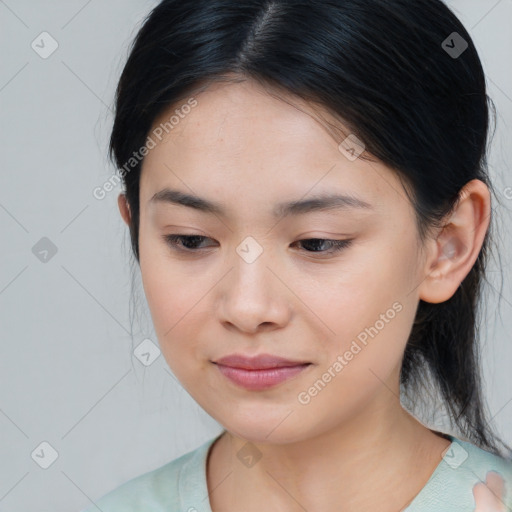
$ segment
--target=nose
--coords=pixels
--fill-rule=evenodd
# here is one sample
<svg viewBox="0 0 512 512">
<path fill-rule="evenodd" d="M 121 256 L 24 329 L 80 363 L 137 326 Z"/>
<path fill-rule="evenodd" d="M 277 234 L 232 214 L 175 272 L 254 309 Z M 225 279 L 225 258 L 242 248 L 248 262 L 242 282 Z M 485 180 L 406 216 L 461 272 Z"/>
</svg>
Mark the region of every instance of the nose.
<svg viewBox="0 0 512 512">
<path fill-rule="evenodd" d="M 290 320 L 292 307 L 291 299 L 293 295 L 286 284 L 286 277 L 262 254 L 259 258 L 249 264 L 237 255 L 233 261 L 234 265 L 218 288 L 218 298 L 219 306 L 218 310 L 219 320 L 231 328 L 236 328 L 244 332 L 253 334 L 261 330 L 271 330 L 283 327 Z"/>
</svg>

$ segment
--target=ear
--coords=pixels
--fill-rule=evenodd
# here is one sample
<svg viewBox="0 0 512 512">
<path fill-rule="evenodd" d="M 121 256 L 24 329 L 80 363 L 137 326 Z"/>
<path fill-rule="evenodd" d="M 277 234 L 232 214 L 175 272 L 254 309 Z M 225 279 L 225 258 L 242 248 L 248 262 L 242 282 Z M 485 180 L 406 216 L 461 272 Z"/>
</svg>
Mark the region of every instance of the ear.
<svg viewBox="0 0 512 512">
<path fill-rule="evenodd" d="M 130 226 L 131 222 L 131 215 L 129 205 L 125 194 L 121 193 L 118 197 L 118 205 L 120 212 L 121 215 L 125 223 L 129 226 Z"/>
<path fill-rule="evenodd" d="M 435 238 L 429 241 L 429 252 L 423 271 L 423 280 L 419 288 L 419 298 L 426 302 L 433 303 L 441 303 L 451 298 L 474 265 L 482 246 L 485 235 L 489 226 L 491 213 L 489 188 L 481 181 L 474 178 L 464 186 L 459 195 L 459 201 L 456 208 L 445 222 L 443 228 L 439 230 Z"/>
</svg>

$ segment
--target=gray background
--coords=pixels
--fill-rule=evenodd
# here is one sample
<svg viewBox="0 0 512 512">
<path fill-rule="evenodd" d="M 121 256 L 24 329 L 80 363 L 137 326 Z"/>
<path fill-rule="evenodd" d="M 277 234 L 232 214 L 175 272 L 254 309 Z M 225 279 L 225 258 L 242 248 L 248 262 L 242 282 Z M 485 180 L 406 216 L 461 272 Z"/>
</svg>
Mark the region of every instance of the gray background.
<svg viewBox="0 0 512 512">
<path fill-rule="evenodd" d="M 0 367 L 0 510 L 4 512 L 66 512 L 83 510 L 92 501 L 132 477 L 162 465 L 218 434 L 222 428 L 197 406 L 172 375 L 161 355 L 147 367 L 132 354 L 131 328 L 135 346 L 148 337 L 156 342 L 137 271 L 134 292 L 137 311 L 130 326 L 131 284 L 128 232 L 117 210 L 118 186 L 101 201 L 93 198 L 92 189 L 103 184 L 114 171 L 106 156 L 114 89 L 131 43 L 143 18 L 157 2 L 137 0 L 82 0 L 54 1 L 0 0 L 0 37 L 2 61 L 0 68 L 1 158 L 0 219 L 2 247 L 0 273 L 0 309 L 2 332 Z M 512 348 L 511 242 L 512 178 L 512 126 L 512 0 L 458 0 L 449 2 L 470 32 L 478 48 L 486 71 L 490 93 L 498 110 L 498 127 L 491 153 L 491 172 L 503 203 L 494 210 L 500 218 L 499 243 L 506 274 L 501 300 L 498 304 L 501 281 L 492 264 L 487 318 L 482 332 L 485 360 L 486 398 L 503 439 L 512 444 Z M 30 45 L 45 30 L 59 44 L 56 52 L 44 59 Z M 50 462 L 51 450 L 41 443 L 48 442 L 59 455 L 52 465 L 45 470 L 39 465 Z M 43 50 L 51 48 L 49 38 Z"/>
</svg>

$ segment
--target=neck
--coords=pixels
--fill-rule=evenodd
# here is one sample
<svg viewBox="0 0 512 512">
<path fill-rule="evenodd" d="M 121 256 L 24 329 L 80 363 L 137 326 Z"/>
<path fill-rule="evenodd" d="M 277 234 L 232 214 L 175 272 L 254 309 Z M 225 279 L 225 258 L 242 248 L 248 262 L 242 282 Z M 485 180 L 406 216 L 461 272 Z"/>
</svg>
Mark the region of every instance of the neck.
<svg viewBox="0 0 512 512">
<path fill-rule="evenodd" d="M 381 396 L 349 421 L 302 440 L 286 444 L 252 443 L 254 452 L 261 452 L 261 458 L 253 465 L 243 465 L 237 455 L 248 441 L 227 432 L 213 445 L 208 462 L 208 481 L 213 512 L 224 510 L 219 504 L 230 504 L 246 511 L 272 507 L 286 512 L 332 508 L 339 510 L 374 509 L 383 512 L 388 508 L 395 511 L 405 507 L 423 487 L 441 460 L 443 450 L 451 443 L 428 429 L 402 408 L 399 399 L 386 388 L 384 401 Z M 265 493 L 256 493 L 263 488 Z"/>
</svg>

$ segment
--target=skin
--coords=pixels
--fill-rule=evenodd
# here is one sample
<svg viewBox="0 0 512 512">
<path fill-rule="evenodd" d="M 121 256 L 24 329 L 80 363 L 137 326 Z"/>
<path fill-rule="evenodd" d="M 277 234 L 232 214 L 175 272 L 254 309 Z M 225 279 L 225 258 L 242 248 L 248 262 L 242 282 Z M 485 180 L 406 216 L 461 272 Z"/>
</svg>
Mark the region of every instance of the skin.
<svg viewBox="0 0 512 512">
<path fill-rule="evenodd" d="M 249 81 L 236 84 L 217 83 L 195 96 L 199 104 L 144 157 L 140 186 L 140 267 L 144 289 L 162 352 L 174 374 L 198 404 L 228 431 L 211 448 L 206 470 L 212 512 L 278 510 L 285 512 L 325 509 L 399 511 L 410 503 L 438 465 L 449 441 L 426 427 L 402 408 L 399 398 L 399 367 L 420 299 L 437 304 L 449 299 L 474 265 L 490 221 L 490 194 L 483 182 L 474 179 L 465 186 L 457 209 L 424 245 L 420 244 L 412 207 L 394 171 L 377 161 L 350 160 L 337 149 L 344 137 L 334 138 L 319 120 L 319 109 L 293 98 L 294 106 L 273 96 L 261 86 Z M 211 361 L 235 352 L 250 355 L 268 353 L 313 364 L 300 374 L 266 391 L 249 391 L 232 384 Z M 372 205 L 372 211 L 349 209 L 292 216 L 276 221 L 270 213 L 275 203 L 302 199 L 324 192 L 352 193 Z M 298 394 L 308 390 L 346 350 L 361 331 L 372 325 L 397 301 L 403 308 L 306 406 L 298 402 Z M 151 197 L 166 186 L 221 203 L 227 210 L 226 217 L 200 212 L 188 207 L 150 202 Z M 195 254 L 176 251 L 161 238 L 167 234 L 205 235 Z M 320 252 L 297 241 L 311 239 L 354 239 L 351 246 L 329 256 L 329 244 L 320 246 Z M 248 264 L 235 250 L 247 236 L 253 237 L 264 250 L 254 262 Z M 248 441 L 251 452 L 262 456 L 251 468 L 242 464 L 236 454 Z M 121 193 L 118 206 L 125 223 L 131 223 L 129 204 Z M 156 126 L 175 112 L 175 105 L 154 122 Z"/>
<path fill-rule="evenodd" d="M 476 506 L 475 512 L 506 512 L 507 508 L 504 502 L 505 494 L 505 484 L 503 479 L 497 472 L 488 472 L 486 476 L 486 482 L 480 482 L 473 487 L 473 494 Z"/>
</svg>

